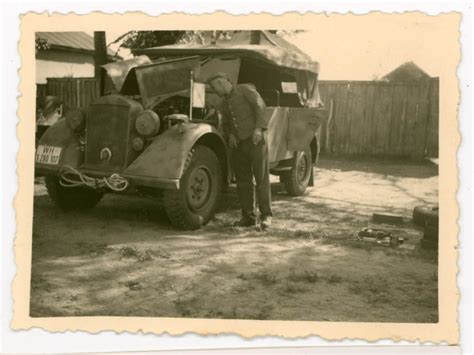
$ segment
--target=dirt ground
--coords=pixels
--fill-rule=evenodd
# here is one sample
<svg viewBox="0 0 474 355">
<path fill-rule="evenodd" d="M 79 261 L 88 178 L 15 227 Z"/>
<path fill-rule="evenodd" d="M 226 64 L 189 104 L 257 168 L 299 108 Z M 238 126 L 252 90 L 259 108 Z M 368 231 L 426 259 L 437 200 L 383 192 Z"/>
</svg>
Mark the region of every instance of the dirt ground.
<svg viewBox="0 0 474 355">
<path fill-rule="evenodd" d="M 341 321 L 414 322 L 437 322 L 437 253 L 420 249 L 418 245 L 422 232 L 410 222 L 411 211 L 416 205 L 437 203 L 438 195 L 437 165 L 400 163 L 372 160 L 358 161 L 321 159 L 315 171 L 316 186 L 301 197 L 288 197 L 276 179 L 272 186 L 274 201 L 274 227 L 268 232 L 231 227 L 231 222 L 240 216 L 234 187 L 224 197 L 222 206 L 214 221 L 201 230 L 190 232 L 177 231 L 171 227 L 161 207 L 151 200 L 121 195 L 108 195 L 91 211 L 64 213 L 51 203 L 41 182 L 35 185 L 31 295 L 30 312 L 32 316 L 128 316 Z M 389 229 L 395 234 L 406 239 L 404 244 L 396 248 L 355 240 L 354 236 L 361 228 L 372 224 L 371 217 L 374 212 L 404 215 L 405 223 Z"/>
</svg>

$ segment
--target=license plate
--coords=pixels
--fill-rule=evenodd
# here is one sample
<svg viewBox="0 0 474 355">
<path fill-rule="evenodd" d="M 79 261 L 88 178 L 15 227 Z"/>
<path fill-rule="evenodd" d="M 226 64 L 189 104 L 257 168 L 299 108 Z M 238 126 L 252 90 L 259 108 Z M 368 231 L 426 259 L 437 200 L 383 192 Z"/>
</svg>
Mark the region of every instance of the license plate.
<svg viewBox="0 0 474 355">
<path fill-rule="evenodd" d="M 39 145 L 36 152 L 36 162 L 39 163 L 45 164 L 56 165 L 58 164 L 62 148 L 60 147 L 51 146 L 43 145 Z"/>
</svg>

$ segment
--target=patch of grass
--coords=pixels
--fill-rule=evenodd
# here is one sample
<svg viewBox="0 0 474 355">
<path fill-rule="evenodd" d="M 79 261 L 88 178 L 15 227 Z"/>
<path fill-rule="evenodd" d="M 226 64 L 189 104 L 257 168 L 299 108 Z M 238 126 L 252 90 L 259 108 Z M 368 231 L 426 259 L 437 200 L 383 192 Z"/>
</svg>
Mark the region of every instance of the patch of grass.
<svg viewBox="0 0 474 355">
<path fill-rule="evenodd" d="M 156 248 L 158 249 L 154 249 L 152 253 L 154 254 L 152 255 L 159 257 L 159 258 L 168 259 L 171 257 L 171 254 L 167 251 L 161 248 Z"/>
<path fill-rule="evenodd" d="M 271 315 L 272 310 L 274 309 L 274 305 L 270 304 L 265 304 L 257 308 L 256 312 L 251 312 L 253 313 L 247 312 L 241 315 L 243 319 L 264 320 L 269 319 Z"/>
<path fill-rule="evenodd" d="M 228 309 L 213 309 L 209 311 L 206 312 L 206 318 L 210 318 L 229 319 L 238 319 L 242 318 L 239 314 L 237 307 L 233 306 L 232 308 Z"/>
<path fill-rule="evenodd" d="M 232 293 L 238 294 L 247 292 L 249 289 L 249 287 L 245 285 L 236 285 L 232 287 Z"/>
<path fill-rule="evenodd" d="M 384 303 L 385 303 L 389 302 L 389 297 L 388 293 L 381 291 L 383 292 L 375 293 L 371 293 L 367 295 L 367 301 L 369 304 Z"/>
<path fill-rule="evenodd" d="M 377 276 L 369 276 L 360 281 L 356 281 L 351 283 L 348 287 L 349 291 L 355 294 L 364 296 L 367 302 L 371 304 L 383 302 L 389 302 L 390 300 L 389 294 L 390 290 L 389 284 L 387 280 L 381 277 Z"/>
<path fill-rule="evenodd" d="M 413 250 L 411 255 L 427 261 L 431 263 L 437 264 L 438 262 L 438 251 L 436 250 L 431 250 L 420 247 L 422 246 L 418 246 Z"/>
<path fill-rule="evenodd" d="M 278 282 L 278 278 L 277 275 L 267 270 L 260 270 L 255 272 L 247 273 L 240 273 L 237 277 L 240 279 L 247 281 L 253 280 L 257 280 L 261 282 L 264 286 L 274 285 Z"/>
<path fill-rule="evenodd" d="M 236 277 L 243 280 L 248 280 L 250 279 L 249 274 L 243 273 L 241 273 Z"/>
<path fill-rule="evenodd" d="M 141 284 L 137 281 L 129 281 L 125 283 L 125 286 L 129 288 L 132 291 L 137 291 L 143 288 Z"/>
<path fill-rule="evenodd" d="M 266 270 L 262 270 L 258 271 L 253 274 L 253 278 L 260 281 L 263 285 L 267 286 L 272 285 L 278 282 L 278 279 L 276 275 Z"/>
<path fill-rule="evenodd" d="M 342 277 L 341 277 L 337 275 L 332 275 L 328 277 L 327 280 L 329 283 L 334 284 L 341 283 L 342 281 Z"/>
<path fill-rule="evenodd" d="M 288 281 L 280 288 L 280 293 L 283 294 L 293 294 L 306 292 L 308 289 L 304 284 L 296 282 Z"/>
<path fill-rule="evenodd" d="M 42 291 L 51 292 L 52 285 L 45 279 L 43 277 L 35 275 L 32 275 L 31 280 L 31 287 L 32 291 Z"/>
<path fill-rule="evenodd" d="M 142 262 L 151 260 L 152 258 L 151 254 L 149 250 L 143 250 L 145 251 L 140 250 L 135 247 L 130 247 L 126 246 L 128 247 L 121 247 L 120 251 L 122 258 L 132 258 L 137 260 L 138 261 Z"/>
<path fill-rule="evenodd" d="M 180 296 L 175 300 L 173 302 L 175 306 L 176 310 L 180 316 L 184 317 L 188 317 L 192 314 L 193 304 L 196 300 L 196 298 L 195 297 L 189 298 L 183 298 Z M 217 311 L 215 314 L 217 315 Z"/>
<path fill-rule="evenodd" d="M 318 273 L 314 270 L 308 270 L 298 271 L 298 272 L 293 269 L 291 269 L 288 276 L 288 279 L 295 282 L 305 282 L 314 283 L 318 281 Z"/>
</svg>

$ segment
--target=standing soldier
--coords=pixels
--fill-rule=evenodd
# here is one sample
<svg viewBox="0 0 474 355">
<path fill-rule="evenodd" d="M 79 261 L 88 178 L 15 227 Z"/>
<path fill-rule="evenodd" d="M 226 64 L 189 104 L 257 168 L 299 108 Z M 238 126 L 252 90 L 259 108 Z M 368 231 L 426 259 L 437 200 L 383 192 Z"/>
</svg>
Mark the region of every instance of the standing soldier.
<svg viewBox="0 0 474 355">
<path fill-rule="evenodd" d="M 234 223 L 235 226 L 255 226 L 256 222 L 255 209 L 254 187 L 253 178 L 255 180 L 261 226 L 262 230 L 270 227 L 272 214 L 271 205 L 271 195 L 269 175 L 268 148 L 264 133 L 268 125 L 268 118 L 264 116 L 265 103 L 253 86 L 248 84 L 242 84 L 232 85 L 226 73 L 216 73 L 208 79 L 208 83 L 217 95 L 224 98 L 221 110 L 223 117 L 223 130 L 231 151 L 231 161 L 236 179 L 238 196 L 242 212 L 242 219 Z"/>
</svg>

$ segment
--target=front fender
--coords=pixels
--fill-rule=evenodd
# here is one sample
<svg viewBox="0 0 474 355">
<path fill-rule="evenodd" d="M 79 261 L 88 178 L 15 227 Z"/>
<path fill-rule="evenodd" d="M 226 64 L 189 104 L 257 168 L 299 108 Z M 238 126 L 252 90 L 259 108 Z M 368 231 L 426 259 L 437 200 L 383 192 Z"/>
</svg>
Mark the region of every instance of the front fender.
<svg viewBox="0 0 474 355">
<path fill-rule="evenodd" d="M 170 180 L 176 180 L 181 178 L 186 160 L 191 149 L 200 138 L 204 136 L 213 136 L 222 141 L 222 146 L 225 146 L 221 135 L 213 126 L 202 123 L 182 123 L 174 126 L 152 140 L 152 142 L 144 151 L 124 172 L 125 175 L 136 176 L 153 179 L 154 178 Z"/>
<path fill-rule="evenodd" d="M 38 163 L 35 164 L 36 173 L 40 174 L 57 174 L 61 166 L 66 165 L 74 167 L 79 167 L 84 161 L 84 153 L 80 148 L 80 137 L 71 130 L 67 124 L 65 119 L 60 119 L 46 130 L 39 141 L 38 145 L 45 145 L 57 147 L 62 147 L 60 158 L 58 164 L 54 165 Z"/>
</svg>

